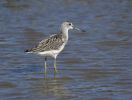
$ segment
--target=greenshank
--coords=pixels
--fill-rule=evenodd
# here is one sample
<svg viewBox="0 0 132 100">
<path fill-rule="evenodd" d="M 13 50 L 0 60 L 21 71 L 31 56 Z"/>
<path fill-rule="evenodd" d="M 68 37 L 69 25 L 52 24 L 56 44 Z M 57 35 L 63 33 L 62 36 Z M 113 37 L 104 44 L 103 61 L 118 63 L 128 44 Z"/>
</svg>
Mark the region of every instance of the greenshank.
<svg viewBox="0 0 132 100">
<path fill-rule="evenodd" d="M 56 63 L 56 59 L 58 55 L 64 48 L 68 41 L 68 30 L 73 29 L 79 30 L 82 31 L 78 28 L 74 27 L 74 25 L 70 22 L 66 21 L 68 22 L 63 22 L 61 25 L 60 32 L 56 34 L 52 35 L 49 37 L 44 39 L 40 42 L 39 43 L 38 45 L 30 49 L 28 49 L 24 52 L 30 53 L 34 53 L 45 57 L 45 61 L 44 68 L 46 74 L 47 64 L 46 66 L 47 57 L 53 57 L 54 59 L 54 70 L 55 74 L 57 72 Z"/>
</svg>

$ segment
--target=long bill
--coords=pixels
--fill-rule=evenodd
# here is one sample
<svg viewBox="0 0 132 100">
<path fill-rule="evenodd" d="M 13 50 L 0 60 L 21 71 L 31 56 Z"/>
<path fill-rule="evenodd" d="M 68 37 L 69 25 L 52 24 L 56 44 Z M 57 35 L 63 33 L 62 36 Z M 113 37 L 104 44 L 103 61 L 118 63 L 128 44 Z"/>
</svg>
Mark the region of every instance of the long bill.
<svg viewBox="0 0 132 100">
<path fill-rule="evenodd" d="M 82 32 L 87 32 L 84 30 L 82 30 L 76 27 L 74 27 L 74 29 L 79 31 Z"/>
</svg>

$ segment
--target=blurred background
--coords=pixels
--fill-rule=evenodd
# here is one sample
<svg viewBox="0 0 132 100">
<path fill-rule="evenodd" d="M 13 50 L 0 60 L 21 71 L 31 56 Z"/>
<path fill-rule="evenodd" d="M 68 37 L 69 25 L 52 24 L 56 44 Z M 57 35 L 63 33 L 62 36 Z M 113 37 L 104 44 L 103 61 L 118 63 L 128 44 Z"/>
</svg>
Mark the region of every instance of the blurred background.
<svg viewBox="0 0 132 100">
<path fill-rule="evenodd" d="M 132 40 L 132 0 L 51 0 L 0 0 L 0 100 L 81 100 L 131 100 L 132 98 Z M 44 58 L 36 55 L 29 54 L 25 54 L 25 49 L 33 47 L 35 45 L 44 38 L 60 30 L 60 24 L 64 21 L 71 21 L 76 26 L 81 29 L 87 30 L 83 33 L 75 31 L 69 31 L 69 41 L 64 50 L 58 57 L 57 62 L 58 74 L 54 77 L 53 68 L 53 59 L 48 57 L 48 68 L 47 79 L 44 79 L 44 68 L 43 66 L 44 62 Z"/>
</svg>

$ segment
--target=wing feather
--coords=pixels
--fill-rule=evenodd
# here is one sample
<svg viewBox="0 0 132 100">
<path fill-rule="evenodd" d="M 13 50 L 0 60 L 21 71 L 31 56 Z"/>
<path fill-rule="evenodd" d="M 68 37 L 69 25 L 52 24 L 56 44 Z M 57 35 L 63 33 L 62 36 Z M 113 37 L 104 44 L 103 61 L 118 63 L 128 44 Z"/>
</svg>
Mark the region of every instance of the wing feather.
<svg viewBox="0 0 132 100">
<path fill-rule="evenodd" d="M 64 40 L 62 34 L 56 34 L 49 37 L 50 38 L 45 39 L 40 42 L 39 43 L 37 46 L 31 49 L 31 52 L 42 52 L 52 50 L 57 50 L 62 44 L 63 46 Z"/>
</svg>

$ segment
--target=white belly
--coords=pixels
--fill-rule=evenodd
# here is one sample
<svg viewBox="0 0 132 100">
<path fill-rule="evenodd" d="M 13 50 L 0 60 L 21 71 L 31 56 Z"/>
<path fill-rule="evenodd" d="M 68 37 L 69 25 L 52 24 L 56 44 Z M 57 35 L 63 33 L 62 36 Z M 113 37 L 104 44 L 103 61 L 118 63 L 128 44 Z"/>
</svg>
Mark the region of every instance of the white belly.
<svg viewBox="0 0 132 100">
<path fill-rule="evenodd" d="M 65 43 L 61 46 L 59 46 L 61 47 L 56 50 L 52 50 L 48 51 L 40 52 L 37 54 L 44 56 L 50 56 L 54 58 L 56 58 L 59 53 L 64 49 L 65 45 Z"/>
</svg>

